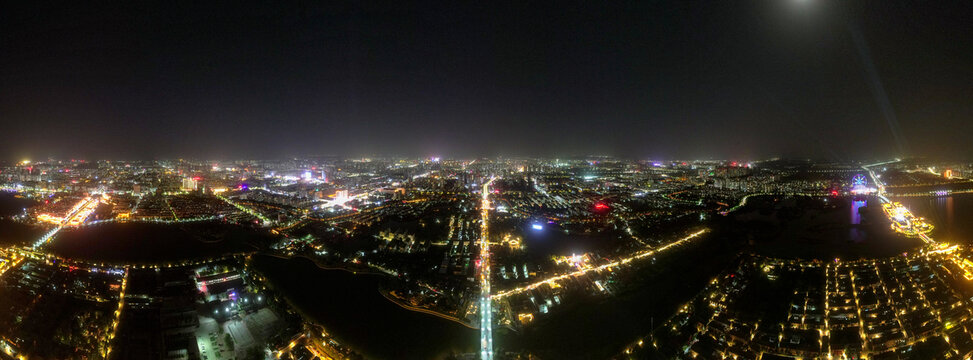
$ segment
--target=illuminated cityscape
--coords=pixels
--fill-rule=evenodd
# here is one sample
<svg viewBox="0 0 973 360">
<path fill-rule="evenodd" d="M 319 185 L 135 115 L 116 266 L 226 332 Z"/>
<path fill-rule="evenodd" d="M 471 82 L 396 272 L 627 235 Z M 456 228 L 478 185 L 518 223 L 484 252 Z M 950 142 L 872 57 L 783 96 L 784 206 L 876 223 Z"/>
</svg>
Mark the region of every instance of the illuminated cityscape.
<svg viewBox="0 0 973 360">
<path fill-rule="evenodd" d="M 0 12 L 0 360 L 414 360 L 669 360 L 880 360 L 973 359 L 973 83 L 973 1 L 687 1 L 610 2 L 251 2 L 4 4 Z"/>
<path fill-rule="evenodd" d="M 545 347 L 543 338 L 559 333 L 560 321 L 585 319 L 578 307 L 614 308 L 622 314 L 607 313 L 609 330 L 630 335 L 601 341 L 617 345 L 615 357 L 710 357 L 765 358 L 772 356 L 879 358 L 888 354 L 963 355 L 973 351 L 973 338 L 965 333 L 973 308 L 966 300 L 973 289 L 973 251 L 949 229 L 950 204 L 967 199 L 960 193 L 973 186 L 973 165 L 903 159 L 874 164 L 795 161 L 648 161 L 600 157 L 583 159 L 481 158 L 464 160 L 385 158 L 212 161 L 94 161 L 45 159 L 10 163 L 1 169 L 6 207 L 0 276 L 6 310 L 3 352 L 10 357 L 140 358 L 170 353 L 189 358 L 389 358 L 395 353 L 369 346 L 371 336 L 355 335 L 331 307 L 317 305 L 317 298 L 337 295 L 307 288 L 307 277 L 321 279 L 321 285 L 366 281 L 366 291 L 348 296 L 390 306 L 377 314 L 365 315 L 348 303 L 349 316 L 370 323 L 390 314 L 413 314 L 451 334 L 447 343 L 415 336 L 406 347 L 422 357 L 471 358 L 542 358 L 568 356 L 576 350 Z M 648 319 L 624 316 L 642 301 L 652 301 Z M 89 320 L 79 325 L 43 317 L 52 312 Z M 923 198 L 946 206 L 947 216 L 919 205 Z M 772 309 L 789 305 L 776 315 L 752 304 Z M 953 172 L 948 177 L 934 171 L 945 167 Z M 26 326 L 53 320 L 44 328 Z M 648 281 L 654 290 L 641 291 Z"/>
</svg>

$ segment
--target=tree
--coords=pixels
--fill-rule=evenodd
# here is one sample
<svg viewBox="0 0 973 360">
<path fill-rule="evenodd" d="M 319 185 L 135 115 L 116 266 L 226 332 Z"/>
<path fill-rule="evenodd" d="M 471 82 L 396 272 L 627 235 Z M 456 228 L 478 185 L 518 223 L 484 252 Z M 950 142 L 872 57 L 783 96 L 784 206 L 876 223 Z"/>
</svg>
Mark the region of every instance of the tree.
<svg viewBox="0 0 973 360">
<path fill-rule="evenodd" d="M 231 335 L 227 333 L 224 337 L 224 343 L 227 347 L 229 351 L 234 351 L 235 346 Z"/>
</svg>

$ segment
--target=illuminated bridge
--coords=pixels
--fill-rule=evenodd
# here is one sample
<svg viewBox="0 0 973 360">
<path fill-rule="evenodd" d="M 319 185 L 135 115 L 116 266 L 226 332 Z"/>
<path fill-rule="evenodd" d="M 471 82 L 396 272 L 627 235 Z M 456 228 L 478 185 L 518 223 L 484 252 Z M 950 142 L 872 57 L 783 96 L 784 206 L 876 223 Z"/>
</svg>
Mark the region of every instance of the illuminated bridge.
<svg viewBox="0 0 973 360">
<path fill-rule="evenodd" d="M 896 230 L 907 234 L 917 236 L 927 244 L 936 246 L 937 242 L 928 235 L 932 227 L 921 220 L 914 217 L 909 210 L 904 208 L 901 204 L 892 201 L 886 197 L 885 185 L 879 179 L 871 168 L 876 166 L 894 163 L 899 161 L 899 159 L 892 161 L 862 166 L 867 172 L 873 183 L 877 186 L 877 190 L 876 194 L 883 204 L 883 208 L 888 209 L 884 212 L 895 225 L 897 218 L 903 218 L 906 225 L 905 231 Z"/>
</svg>

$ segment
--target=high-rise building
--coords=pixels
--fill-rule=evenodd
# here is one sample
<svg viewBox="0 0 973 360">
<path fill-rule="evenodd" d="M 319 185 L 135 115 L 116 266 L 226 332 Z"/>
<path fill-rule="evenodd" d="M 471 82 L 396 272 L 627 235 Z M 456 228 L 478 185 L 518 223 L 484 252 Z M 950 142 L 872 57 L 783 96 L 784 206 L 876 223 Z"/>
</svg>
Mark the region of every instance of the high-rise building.
<svg viewBox="0 0 973 360">
<path fill-rule="evenodd" d="M 193 191 L 197 190 L 198 184 L 196 180 L 192 178 L 188 177 L 182 180 L 182 190 L 185 191 Z"/>
<path fill-rule="evenodd" d="M 338 190 L 335 195 L 335 201 L 341 203 L 346 202 L 349 197 L 349 191 L 347 190 Z"/>
</svg>

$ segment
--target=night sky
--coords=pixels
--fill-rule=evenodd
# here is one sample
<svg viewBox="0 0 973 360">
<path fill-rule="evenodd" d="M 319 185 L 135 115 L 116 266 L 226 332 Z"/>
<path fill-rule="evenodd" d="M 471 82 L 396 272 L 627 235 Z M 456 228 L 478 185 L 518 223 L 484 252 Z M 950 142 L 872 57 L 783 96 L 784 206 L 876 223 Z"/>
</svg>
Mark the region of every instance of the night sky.
<svg viewBox="0 0 973 360">
<path fill-rule="evenodd" d="M 509 155 L 556 156 L 606 154 L 637 158 L 695 158 L 752 159 L 776 156 L 842 160 L 884 158 L 906 155 L 973 159 L 973 1 L 853 1 L 783 0 L 775 1 L 621 1 L 609 6 L 601 2 L 442 2 L 435 4 L 321 2 L 317 5 L 215 3 L 210 1 L 162 2 L 160 8 L 120 1 L 113 5 L 56 4 L 45 7 L 29 0 L 0 7 L 0 158 L 11 160 L 52 156 L 125 159 L 167 157 L 271 158 L 284 156 L 390 154 L 451 157 Z"/>
</svg>

